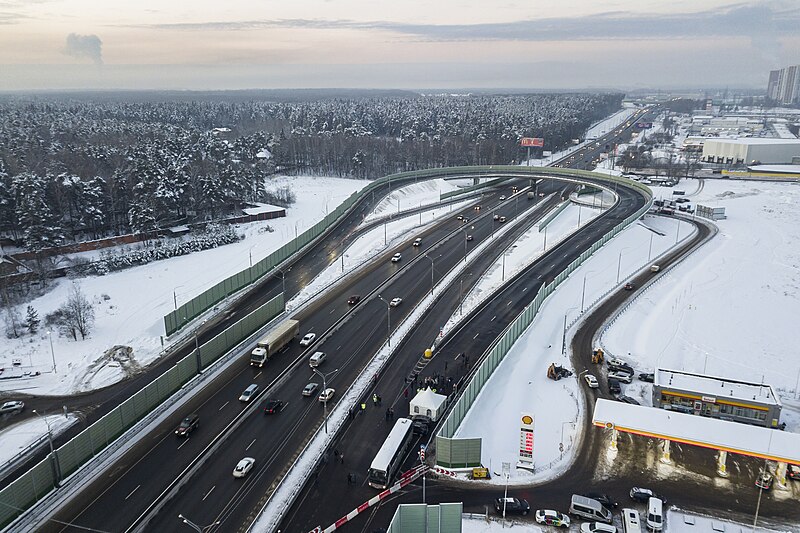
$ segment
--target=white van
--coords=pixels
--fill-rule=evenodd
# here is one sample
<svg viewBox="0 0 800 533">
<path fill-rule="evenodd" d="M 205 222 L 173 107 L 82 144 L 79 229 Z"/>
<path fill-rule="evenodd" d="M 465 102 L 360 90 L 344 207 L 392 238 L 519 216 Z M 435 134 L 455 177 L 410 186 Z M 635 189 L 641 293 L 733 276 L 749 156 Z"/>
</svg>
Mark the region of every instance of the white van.
<svg viewBox="0 0 800 533">
<path fill-rule="evenodd" d="M 320 366 L 324 362 L 326 358 L 326 352 L 317 351 L 310 357 L 309 362 L 310 367 L 314 368 Z"/>
<path fill-rule="evenodd" d="M 593 521 L 598 521 L 608 523 L 612 522 L 612 513 L 598 501 L 594 499 L 579 495 L 573 495 L 571 501 L 569 514 Z"/>
<path fill-rule="evenodd" d="M 646 523 L 648 528 L 655 532 L 656 531 L 661 531 L 663 527 L 663 515 L 662 510 L 663 504 L 661 499 L 653 497 L 648 499 L 648 511 Z"/>
<path fill-rule="evenodd" d="M 624 508 L 622 511 L 622 519 L 623 533 L 641 533 L 640 523 L 639 518 L 639 514 L 637 510 L 628 508 Z"/>
</svg>

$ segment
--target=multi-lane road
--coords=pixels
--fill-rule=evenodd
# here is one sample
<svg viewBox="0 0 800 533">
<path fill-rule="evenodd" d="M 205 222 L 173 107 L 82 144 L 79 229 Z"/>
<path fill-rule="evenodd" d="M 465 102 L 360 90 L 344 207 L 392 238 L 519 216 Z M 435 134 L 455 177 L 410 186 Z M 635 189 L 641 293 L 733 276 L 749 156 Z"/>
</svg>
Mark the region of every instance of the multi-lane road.
<svg viewBox="0 0 800 533">
<path fill-rule="evenodd" d="M 480 218 L 469 207 L 463 212 L 473 219 L 466 230 L 454 217 L 423 232 L 423 247 L 411 247 L 411 235 L 400 249 L 390 251 L 294 317 L 301 321 L 301 333 L 312 331 L 318 334 L 318 344 L 302 351 L 295 345 L 263 369 L 250 369 L 243 357 L 241 365 L 230 367 L 182 409 L 134 447 L 106 473 L 75 497 L 43 530 L 77 530 L 86 527 L 102 530 L 125 530 L 133 526 L 174 530 L 179 512 L 200 523 L 220 522 L 219 529 L 230 530 L 244 526 L 302 447 L 320 426 L 323 410 L 317 401 L 300 396 L 300 390 L 308 381 L 321 381 L 311 374 L 304 360 L 310 352 L 321 348 L 330 356 L 321 371 L 338 370 L 327 383 L 342 392 L 357 376 L 370 356 L 385 339 L 386 304 L 370 294 L 379 291 L 387 298 L 401 296 L 406 301 L 392 312 L 392 320 L 396 325 L 430 289 L 430 272 L 437 280 L 464 256 L 464 251 L 491 237 L 497 224 L 491 217 L 492 208 L 501 204 L 498 196 L 511 194 L 507 187 L 483 197 Z M 643 203 L 643 196 L 621 187 L 619 204 L 551 252 L 473 316 L 457 350 L 457 335 L 449 339 L 445 349 L 474 355 L 473 361 L 447 361 L 447 357 L 437 358 L 429 370 L 455 377 L 469 369 L 481 352 L 530 299 L 544 280 L 558 272 L 591 243 Z M 458 283 L 441 295 L 423 323 L 408 337 L 376 384 L 385 399 L 399 400 L 408 362 L 415 361 L 456 306 L 463 286 Z M 550 205 L 571 187 L 548 179 L 539 186 L 539 191 L 558 193 L 535 207 L 525 199 L 502 203 L 502 213 L 510 218 L 528 209 L 523 222 L 502 238 L 463 276 L 464 285 L 470 286 L 485 267 Z M 320 246 L 307 253 L 285 278 L 289 295 L 300 280 L 308 281 L 338 255 L 354 228 L 343 223 Z M 355 438 L 347 447 L 347 460 L 365 460 L 382 439 L 379 431 L 366 431 L 370 438 Z M 177 439 L 171 432 L 185 412 L 197 412 L 201 418 L 201 427 L 187 439 Z M 242 481 L 230 475 L 236 462 L 246 455 L 257 458 L 255 470 Z M 261 415 L 259 405 L 265 396 L 279 396 L 287 405 L 281 413 L 270 416 Z M 258 383 L 265 394 L 252 404 L 240 404 L 236 398 L 249 383 Z M 352 293 L 366 297 L 353 309 L 345 302 Z M 368 427 L 369 410 L 350 424 Z M 405 258 L 399 263 L 391 263 L 388 256 L 399 250 Z M 596 146 L 585 149 L 587 159 L 602 148 L 603 140 Z M 282 280 L 273 278 L 271 291 L 278 291 Z M 467 230 L 475 238 L 471 242 L 463 240 Z M 379 427 L 385 423 L 381 412 L 377 415 Z M 353 218 L 364 216 L 357 208 Z M 331 333 L 320 339 L 333 326 Z"/>
</svg>

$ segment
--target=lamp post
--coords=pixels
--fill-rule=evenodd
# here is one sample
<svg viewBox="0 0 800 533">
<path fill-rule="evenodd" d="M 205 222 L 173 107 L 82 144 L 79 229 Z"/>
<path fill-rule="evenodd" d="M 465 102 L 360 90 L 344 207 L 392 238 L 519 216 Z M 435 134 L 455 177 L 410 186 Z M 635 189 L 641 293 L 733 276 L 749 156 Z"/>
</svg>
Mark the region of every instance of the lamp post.
<svg viewBox="0 0 800 533">
<path fill-rule="evenodd" d="M 51 426 L 48 420 L 34 409 L 32 412 L 42 419 L 47 428 L 47 434 L 51 457 L 53 472 L 54 470 L 55 484 L 56 488 L 60 486 L 61 475 L 58 457 L 55 452 L 52 436 Z"/>
<path fill-rule="evenodd" d="M 48 336 L 51 350 L 51 354 L 53 363 L 53 373 L 57 373 L 56 361 L 54 353 L 54 350 L 52 338 L 52 330 L 48 330 Z"/>
<path fill-rule="evenodd" d="M 203 533 L 208 530 L 214 526 L 219 525 L 222 521 L 216 521 L 209 525 L 204 527 L 202 527 L 195 523 L 190 520 L 181 514 L 179 514 L 178 517 L 182 522 L 190 527 L 199 533 Z"/>
<path fill-rule="evenodd" d="M 651 232 L 649 245 L 648 254 L 648 262 L 651 260 L 652 248 L 654 234 Z"/>
<path fill-rule="evenodd" d="M 616 282 L 618 285 L 620 280 L 621 262 L 622 252 L 630 248 L 626 247 L 625 247 L 620 250 L 618 258 L 618 264 Z"/>
<path fill-rule="evenodd" d="M 183 287 L 183 285 L 179 285 L 174 288 L 173 291 L 174 309 L 177 310 L 177 293 L 176 295 L 177 288 L 179 288 Z"/>
<path fill-rule="evenodd" d="M 332 371 L 325 374 L 319 372 L 316 368 L 312 368 L 312 371 L 323 379 L 323 394 L 327 387 L 327 377 L 338 372 L 338 368 Z M 324 428 L 326 435 L 328 432 L 328 418 L 327 401 L 323 402 L 324 406 Z"/>
<path fill-rule="evenodd" d="M 290 271 L 291 273 L 291 267 L 285 270 L 286 271 L 276 268 L 276 270 L 281 274 L 282 280 L 282 291 L 285 295 L 286 292 L 285 283 L 285 277 Z"/>
<path fill-rule="evenodd" d="M 379 294 L 376 296 L 387 305 L 387 343 L 390 348 L 391 346 L 391 334 L 390 317 L 391 307 L 390 303 L 383 299 L 381 295 Z"/>
<path fill-rule="evenodd" d="M 581 314 L 584 310 L 585 297 L 586 281 L 587 277 L 589 274 L 593 274 L 596 272 L 594 271 L 588 271 L 590 272 L 586 272 L 583 278 L 583 284 L 581 302 Z"/>
</svg>

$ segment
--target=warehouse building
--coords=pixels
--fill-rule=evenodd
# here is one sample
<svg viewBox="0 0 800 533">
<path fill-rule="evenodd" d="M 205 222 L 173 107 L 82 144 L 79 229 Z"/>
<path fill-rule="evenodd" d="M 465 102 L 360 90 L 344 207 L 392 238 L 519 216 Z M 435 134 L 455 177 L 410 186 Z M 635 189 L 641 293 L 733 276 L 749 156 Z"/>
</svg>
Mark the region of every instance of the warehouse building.
<svg viewBox="0 0 800 533">
<path fill-rule="evenodd" d="M 708 137 L 703 144 L 703 150 L 702 161 L 710 163 L 733 165 L 774 164 L 790 164 L 794 157 L 800 156 L 800 139 L 762 138 L 714 139 Z"/>
<path fill-rule="evenodd" d="M 733 380 L 724 378 L 667 369 L 656 369 L 653 391 L 653 406 L 679 412 L 773 428 L 779 426 L 782 404 L 770 385 Z"/>
</svg>

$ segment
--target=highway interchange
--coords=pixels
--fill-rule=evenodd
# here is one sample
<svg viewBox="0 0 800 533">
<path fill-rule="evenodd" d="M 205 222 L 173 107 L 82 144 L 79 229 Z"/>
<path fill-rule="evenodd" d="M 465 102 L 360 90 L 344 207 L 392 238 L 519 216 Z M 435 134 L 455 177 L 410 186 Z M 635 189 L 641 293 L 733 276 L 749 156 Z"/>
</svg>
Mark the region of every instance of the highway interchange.
<svg viewBox="0 0 800 533">
<path fill-rule="evenodd" d="M 384 398 L 383 408 L 370 407 L 347 424 L 334 445 L 345 454 L 345 464 L 329 461 L 308 484 L 281 526 L 286 531 L 300 531 L 327 525 L 375 493 L 363 484 L 363 473 L 389 429 L 383 410 L 392 404 L 399 416 L 407 412 L 406 380 L 425 347 L 429 346 L 443 323 L 458 306 L 461 297 L 496 257 L 575 185 L 548 178 L 537 186 L 546 196 L 529 202 L 524 198 L 499 201 L 500 194 L 511 196 L 510 182 L 474 201 L 482 206 L 480 214 L 468 206 L 388 251 L 291 317 L 301 321 L 301 333 L 317 332 L 317 343 L 303 350 L 295 344 L 263 369 L 249 367 L 244 353 L 239 363 L 225 370 L 187 405 L 153 431 L 103 475 L 87 487 L 49 522 L 39 526 L 42 531 L 78 531 L 87 528 L 104 531 L 124 531 L 135 527 L 152 531 L 180 530 L 179 512 L 200 524 L 218 524 L 211 530 L 245 530 L 301 449 L 322 424 L 322 406 L 313 398 L 303 398 L 299 392 L 308 381 L 321 381 L 308 370 L 306 360 L 311 352 L 322 349 L 330 356 L 321 371 L 337 370 L 327 384 L 343 392 L 386 338 L 386 304 L 375 296 L 402 297 L 405 302 L 392 311 L 392 323 L 396 325 L 431 288 L 431 270 L 436 281 L 464 256 L 464 251 L 492 237 L 499 224 L 491 218 L 495 207 L 515 225 L 509 232 L 494 240 L 491 250 L 470 264 L 460 280 L 446 289 L 398 349 L 371 388 Z M 457 382 L 472 368 L 481 353 L 532 298 L 539 286 L 645 201 L 641 194 L 619 187 L 620 202 L 506 284 L 496 296 L 473 313 L 466 326 L 448 337 L 422 375 L 442 374 Z M 365 201 L 326 238 L 293 265 L 284 279 L 289 296 L 338 257 L 355 235 L 355 224 L 372 206 Z M 484 490 L 436 483 L 429 485 L 428 501 L 464 501 L 468 507 L 479 508 L 491 499 Z M 224 319 L 229 322 L 278 292 L 284 280 L 273 276 Z M 595 466 L 590 459 L 602 443 L 598 432 L 585 427 L 587 441 L 575 466 L 583 479 Z M 575 481 L 548 485 L 548 491 L 522 490 L 521 495 L 541 501 L 566 501 L 562 495 L 576 491 Z M 187 439 L 178 439 L 172 433 L 184 413 L 198 412 L 201 426 Z M 237 461 L 246 455 L 256 458 L 256 468 L 247 478 L 237 480 L 230 474 Z M 573 157 L 571 165 L 591 160 L 613 136 L 630 133 L 630 126 Z M 277 397 L 287 402 L 283 412 L 265 417 L 259 408 L 265 397 Z M 241 404 L 236 398 L 249 383 L 259 383 L 263 394 L 250 404 Z M 393 505 L 376 508 L 374 526 L 385 525 Z M 354 471 L 362 474 L 357 487 L 347 487 L 346 474 Z M 418 483 L 399 498 L 419 502 Z M 699 452 L 680 448 L 673 454 L 691 460 Z M 345 302 L 351 293 L 363 296 L 360 304 L 352 308 Z M 394 264 L 388 260 L 397 250 L 403 254 L 403 261 Z M 472 218 L 466 227 L 454 217 L 460 213 Z M 410 246 L 416 236 L 423 238 L 423 247 Z M 454 359 L 459 352 L 472 355 L 471 359 Z M 518 187 L 530 186 L 530 179 L 519 179 Z M 223 326 L 213 322 L 206 335 Z M 630 447 L 649 446 L 632 440 Z M 695 458 L 698 465 L 710 460 Z M 467 232 L 475 239 L 465 242 Z"/>
</svg>

